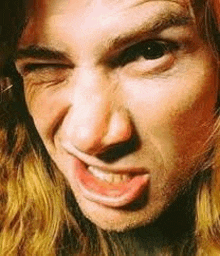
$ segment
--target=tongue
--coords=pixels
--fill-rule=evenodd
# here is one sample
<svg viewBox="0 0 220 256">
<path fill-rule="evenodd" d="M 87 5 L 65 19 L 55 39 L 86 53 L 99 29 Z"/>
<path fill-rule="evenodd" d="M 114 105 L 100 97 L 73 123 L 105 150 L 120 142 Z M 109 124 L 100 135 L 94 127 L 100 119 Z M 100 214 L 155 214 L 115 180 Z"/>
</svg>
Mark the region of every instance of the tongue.
<svg viewBox="0 0 220 256">
<path fill-rule="evenodd" d="M 107 181 L 102 181 L 95 177 L 89 172 L 84 164 L 80 161 L 76 161 L 75 172 L 76 178 L 80 189 L 84 196 L 88 199 L 95 202 L 111 207 L 121 207 L 131 203 L 138 199 L 143 193 L 149 183 L 149 174 L 136 175 L 126 181 L 117 184 L 111 183 L 105 182 Z"/>
</svg>

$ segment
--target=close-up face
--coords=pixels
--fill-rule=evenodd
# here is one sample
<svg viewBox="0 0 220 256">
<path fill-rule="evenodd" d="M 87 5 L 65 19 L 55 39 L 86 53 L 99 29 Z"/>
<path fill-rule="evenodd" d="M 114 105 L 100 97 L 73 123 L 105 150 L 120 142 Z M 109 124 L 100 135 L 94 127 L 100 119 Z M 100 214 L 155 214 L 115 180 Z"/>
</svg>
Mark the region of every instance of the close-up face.
<svg viewBox="0 0 220 256">
<path fill-rule="evenodd" d="M 158 217 L 174 200 L 183 187 L 191 180 L 203 163 L 209 147 L 215 119 L 217 96 L 217 67 L 210 46 L 200 36 L 196 22 L 196 16 L 188 0 L 126 0 L 112 1 L 38 0 L 35 4 L 32 14 L 19 42 L 16 66 L 23 79 L 24 92 L 27 107 L 39 134 L 50 156 L 69 183 L 83 214 L 101 228 L 120 231 L 150 223 Z"/>
</svg>

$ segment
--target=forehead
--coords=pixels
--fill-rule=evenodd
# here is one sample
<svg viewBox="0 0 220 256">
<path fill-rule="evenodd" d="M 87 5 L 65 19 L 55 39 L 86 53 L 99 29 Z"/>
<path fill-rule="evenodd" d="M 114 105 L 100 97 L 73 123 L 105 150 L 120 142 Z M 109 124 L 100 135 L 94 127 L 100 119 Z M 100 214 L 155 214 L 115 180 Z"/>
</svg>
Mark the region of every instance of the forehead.
<svg viewBox="0 0 220 256">
<path fill-rule="evenodd" d="M 148 2 L 156 2 L 159 4 L 164 1 L 177 3 L 183 6 L 189 6 L 190 2 L 190 0 L 79 0 L 81 1 L 75 0 L 35 0 L 34 2 L 34 6 L 35 12 L 43 12 L 42 11 L 48 15 L 61 14 L 68 13 L 72 13 L 72 14 L 81 12 L 98 10 L 103 12 L 111 10 L 112 12 L 117 11 L 121 11 L 136 7 L 142 5 L 143 5 Z"/>
<path fill-rule="evenodd" d="M 104 20 L 113 17 L 111 18 L 115 19 L 115 17 L 132 15 L 134 12 L 134 19 L 137 19 L 138 13 L 145 9 L 146 15 L 147 17 L 149 14 L 158 15 L 158 10 L 162 6 L 166 7 L 164 11 L 169 12 L 169 5 L 164 5 L 165 3 L 172 4 L 177 7 L 175 8 L 182 7 L 186 10 L 193 16 L 193 12 L 191 7 L 190 0 L 79 0 L 33 0 L 33 4 L 31 7 L 32 26 L 34 23 L 35 29 L 37 26 L 37 24 L 42 25 L 44 22 L 52 17 L 56 20 L 62 17 L 67 20 L 71 20 L 71 24 L 73 19 L 81 24 L 90 19 L 93 20 Z M 153 4 L 154 8 L 150 8 Z"/>
<path fill-rule="evenodd" d="M 91 38 L 89 40 L 91 42 L 102 33 L 101 37 L 108 38 L 110 34 L 117 37 L 120 31 L 126 32 L 132 28 L 138 27 L 142 24 L 147 27 L 152 25 L 159 24 L 168 17 L 171 21 L 177 17 L 183 15 L 194 17 L 189 1 L 190 0 L 83 0 L 79 1 L 75 0 L 34 0 L 34 4 L 32 7 L 32 13 L 30 21 L 28 25 L 24 31 L 20 41 L 21 45 L 33 44 L 43 40 L 46 44 L 47 39 L 54 39 L 49 41 L 55 43 L 55 38 L 58 39 L 58 33 L 60 36 L 59 41 L 59 45 L 63 38 L 68 39 L 72 41 L 78 38 L 88 41 L 85 35 L 91 34 Z"/>
</svg>

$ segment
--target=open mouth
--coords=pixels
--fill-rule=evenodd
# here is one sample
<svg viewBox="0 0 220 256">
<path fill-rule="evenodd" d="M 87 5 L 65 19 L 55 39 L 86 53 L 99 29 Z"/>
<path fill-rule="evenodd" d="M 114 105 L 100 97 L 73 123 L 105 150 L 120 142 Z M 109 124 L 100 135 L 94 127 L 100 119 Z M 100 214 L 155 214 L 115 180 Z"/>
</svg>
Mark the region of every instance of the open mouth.
<svg viewBox="0 0 220 256">
<path fill-rule="evenodd" d="M 98 168 L 93 166 L 89 166 L 87 169 L 91 174 L 100 180 L 105 181 L 109 183 L 115 184 L 119 184 L 127 181 L 132 178 L 132 174 L 128 174 L 114 173 L 107 172 Z"/>
<path fill-rule="evenodd" d="M 87 166 L 82 162 L 76 158 L 75 163 L 75 175 L 78 186 L 84 197 L 85 197 L 91 201 L 110 207 L 122 207 L 131 203 L 139 199 L 146 189 L 149 184 L 150 175 L 146 172 L 134 170 L 135 171 L 130 170 L 121 172 L 109 172 L 93 166 Z"/>
</svg>

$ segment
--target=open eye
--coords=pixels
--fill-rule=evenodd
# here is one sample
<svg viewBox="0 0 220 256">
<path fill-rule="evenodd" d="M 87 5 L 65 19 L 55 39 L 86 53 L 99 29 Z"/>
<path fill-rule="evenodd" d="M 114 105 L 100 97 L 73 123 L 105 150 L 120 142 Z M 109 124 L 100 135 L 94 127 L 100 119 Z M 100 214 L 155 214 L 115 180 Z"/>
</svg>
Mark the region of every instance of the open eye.
<svg viewBox="0 0 220 256">
<path fill-rule="evenodd" d="M 158 59 L 162 57 L 167 53 L 177 48 L 177 44 L 176 44 L 172 42 L 166 42 L 157 40 L 150 40 L 142 42 L 141 42 L 134 45 L 125 50 L 116 58 L 111 61 L 111 65 L 114 66 L 123 66 L 129 63 L 137 60 L 142 57 L 143 58 L 147 60 L 154 60 Z"/>
</svg>

